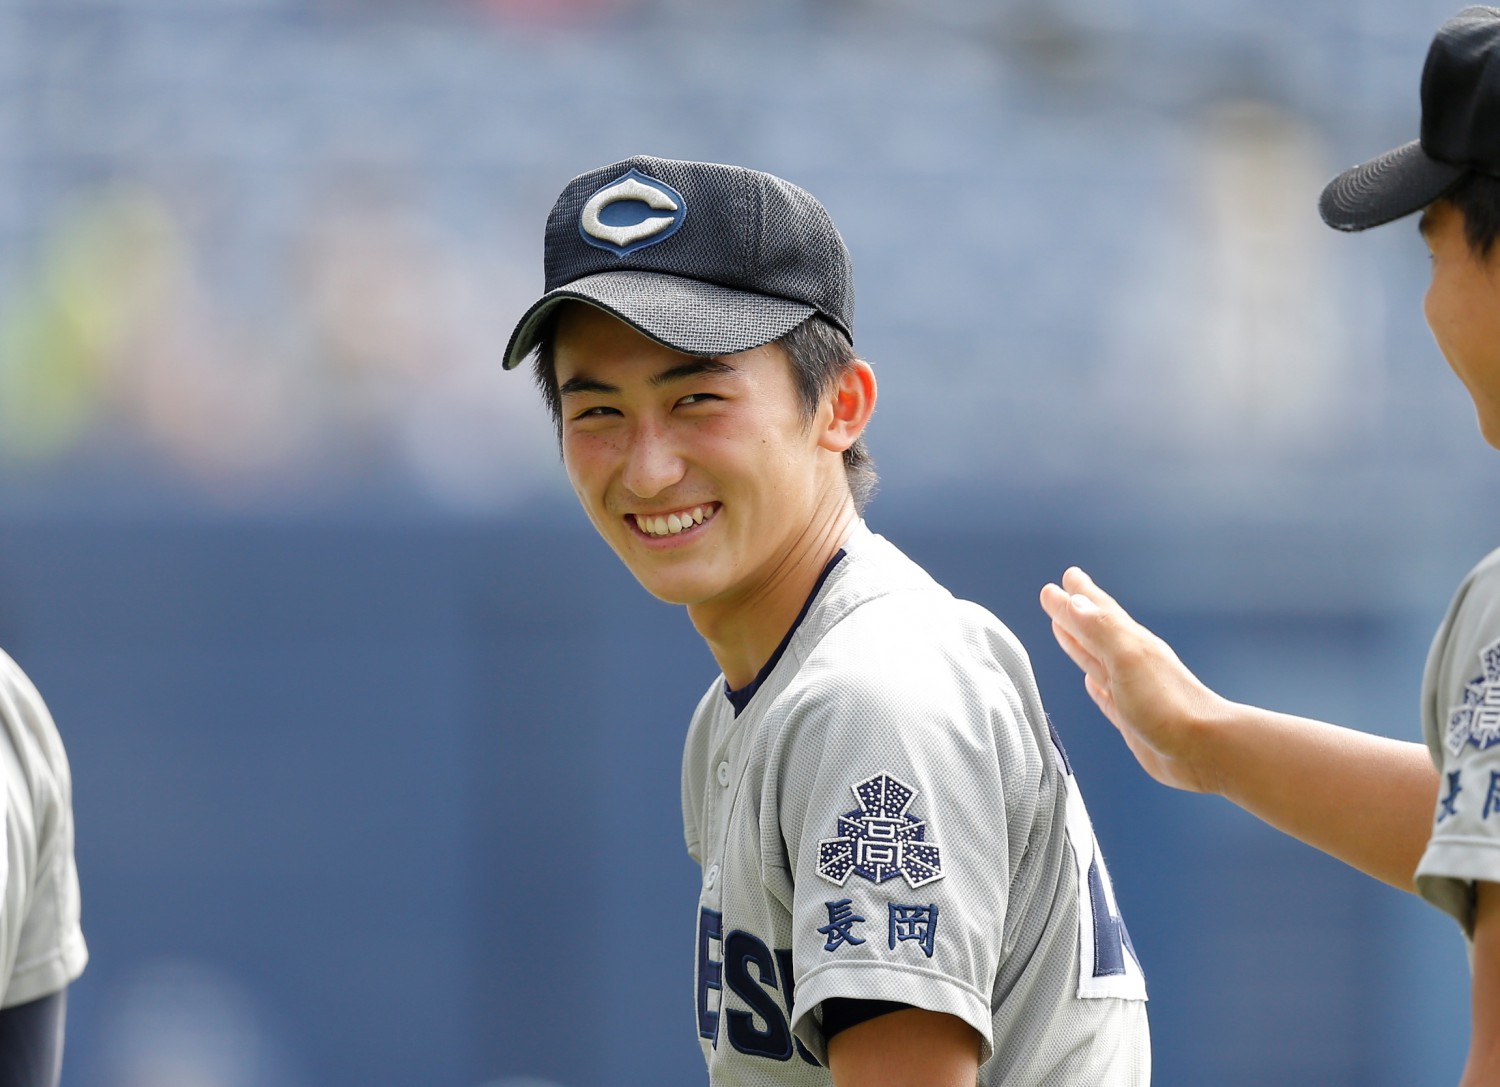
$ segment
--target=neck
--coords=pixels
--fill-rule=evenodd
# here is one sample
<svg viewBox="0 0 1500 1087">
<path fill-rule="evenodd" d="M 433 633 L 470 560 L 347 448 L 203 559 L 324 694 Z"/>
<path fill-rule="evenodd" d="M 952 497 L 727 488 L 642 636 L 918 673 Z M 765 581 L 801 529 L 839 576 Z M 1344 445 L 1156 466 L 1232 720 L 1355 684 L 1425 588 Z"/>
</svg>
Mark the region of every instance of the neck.
<svg viewBox="0 0 1500 1087">
<path fill-rule="evenodd" d="M 741 599 L 731 603 L 688 607 L 689 617 L 713 654 L 731 689 L 739 689 L 750 683 L 769 660 L 796 619 L 823 570 L 848 537 L 859 517 L 851 501 L 846 501 L 808 524 L 770 574 Z"/>
</svg>

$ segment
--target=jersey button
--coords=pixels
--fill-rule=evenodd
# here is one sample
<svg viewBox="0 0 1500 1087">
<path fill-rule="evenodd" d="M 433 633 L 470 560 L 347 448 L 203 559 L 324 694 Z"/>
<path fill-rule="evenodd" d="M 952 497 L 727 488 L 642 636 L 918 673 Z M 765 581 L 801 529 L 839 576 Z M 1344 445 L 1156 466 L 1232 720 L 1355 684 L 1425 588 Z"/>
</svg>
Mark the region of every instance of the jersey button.
<svg viewBox="0 0 1500 1087">
<path fill-rule="evenodd" d="M 705 874 L 704 883 L 706 889 L 711 890 L 715 887 L 719 873 L 719 867 L 716 863 L 710 865 Z"/>
<path fill-rule="evenodd" d="M 724 761 L 719 764 L 716 771 L 717 779 L 720 785 L 725 787 L 729 784 L 731 771 L 728 762 Z"/>
</svg>

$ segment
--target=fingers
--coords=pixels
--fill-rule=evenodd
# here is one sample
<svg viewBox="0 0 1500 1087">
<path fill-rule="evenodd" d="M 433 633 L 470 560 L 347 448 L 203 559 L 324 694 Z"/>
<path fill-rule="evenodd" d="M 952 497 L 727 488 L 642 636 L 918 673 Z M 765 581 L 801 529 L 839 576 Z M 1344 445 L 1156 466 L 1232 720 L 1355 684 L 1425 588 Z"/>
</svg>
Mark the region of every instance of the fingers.
<svg viewBox="0 0 1500 1087">
<path fill-rule="evenodd" d="M 1068 607 L 1068 593 L 1054 583 L 1047 583 L 1042 589 L 1040 595 L 1041 607 L 1057 623 Z"/>
<path fill-rule="evenodd" d="M 1054 628 L 1061 628 L 1092 655 L 1098 657 L 1101 620 L 1105 610 L 1097 596 L 1118 611 L 1118 606 L 1089 581 L 1080 569 L 1073 567 L 1064 574 L 1064 587 L 1049 583 L 1041 591 L 1041 605 L 1053 622 Z"/>
<path fill-rule="evenodd" d="M 1077 566 L 1072 566 L 1065 571 L 1061 580 L 1063 586 L 1068 593 L 1082 596 L 1101 608 L 1119 608 L 1118 602 L 1098 586 L 1087 573 Z"/>
<path fill-rule="evenodd" d="M 1041 602 L 1044 609 L 1053 620 L 1052 629 L 1055 638 L 1065 653 L 1097 687 L 1108 688 L 1108 672 L 1103 662 L 1074 630 L 1079 629 L 1079 618 L 1097 611 L 1095 605 L 1084 596 L 1071 596 L 1056 584 L 1047 584 L 1041 592 Z"/>
<path fill-rule="evenodd" d="M 1075 566 L 1064 572 L 1061 588 L 1049 586 L 1053 591 L 1044 590 L 1043 606 L 1056 624 L 1061 624 L 1088 653 L 1106 663 L 1112 662 L 1116 654 L 1136 644 L 1138 636 L 1145 633 L 1115 599 L 1098 587 L 1084 571 Z"/>
<path fill-rule="evenodd" d="M 1054 623 L 1052 627 L 1055 639 L 1068 657 L 1083 671 L 1086 677 L 1093 676 L 1097 682 L 1104 682 L 1107 677 L 1103 664 L 1066 630 Z"/>
<path fill-rule="evenodd" d="M 1079 602 L 1091 608 L 1092 603 L 1082 597 L 1074 598 L 1056 584 L 1050 583 L 1041 589 L 1040 600 L 1041 606 L 1051 619 L 1054 632 L 1063 648 L 1082 668 L 1087 666 L 1074 655 L 1074 649 L 1081 649 L 1083 645 L 1079 620 Z"/>
<path fill-rule="evenodd" d="M 1069 621 L 1071 615 L 1094 615 L 1100 610 L 1098 603 L 1091 597 L 1081 593 L 1068 591 L 1054 583 L 1049 583 L 1043 587 L 1040 598 L 1042 607 L 1055 622 L 1062 622 L 1072 630 L 1076 626 Z"/>
</svg>

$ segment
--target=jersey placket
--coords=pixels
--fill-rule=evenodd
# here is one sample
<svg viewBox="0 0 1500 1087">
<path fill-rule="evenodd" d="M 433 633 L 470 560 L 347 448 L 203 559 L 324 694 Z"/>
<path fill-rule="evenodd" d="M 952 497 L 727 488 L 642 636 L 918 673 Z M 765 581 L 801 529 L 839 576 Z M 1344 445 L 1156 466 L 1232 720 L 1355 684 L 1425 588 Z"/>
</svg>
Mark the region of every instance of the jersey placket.
<svg viewBox="0 0 1500 1087">
<path fill-rule="evenodd" d="M 705 859 L 701 892 L 701 904 L 722 911 L 725 857 L 733 811 L 744 769 L 743 756 L 745 730 L 743 720 L 731 720 L 722 741 L 716 746 L 715 757 L 711 760 L 710 783 L 705 814 L 705 826 L 709 835 L 704 854 Z"/>
</svg>

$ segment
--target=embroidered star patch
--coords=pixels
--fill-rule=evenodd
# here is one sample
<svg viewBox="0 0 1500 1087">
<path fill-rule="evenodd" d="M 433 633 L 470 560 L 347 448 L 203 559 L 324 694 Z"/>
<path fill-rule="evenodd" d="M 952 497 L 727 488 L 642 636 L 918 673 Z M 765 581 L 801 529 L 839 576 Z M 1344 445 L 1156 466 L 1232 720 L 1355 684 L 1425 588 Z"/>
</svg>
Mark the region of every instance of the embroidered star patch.
<svg viewBox="0 0 1500 1087">
<path fill-rule="evenodd" d="M 1461 702 L 1450 709 L 1445 738 L 1447 749 L 1456 757 L 1467 743 L 1481 750 L 1500 744 L 1500 639 L 1496 639 L 1479 654 L 1482 668 L 1481 674 L 1466 684 Z"/>
<path fill-rule="evenodd" d="M 940 846 L 926 840 L 926 822 L 908 811 L 917 795 L 916 791 L 885 772 L 852 786 L 860 807 L 837 818 L 837 837 L 820 840 L 817 869 L 820 876 L 842 887 L 853 873 L 877 884 L 901 875 L 912 889 L 942 878 Z"/>
</svg>

